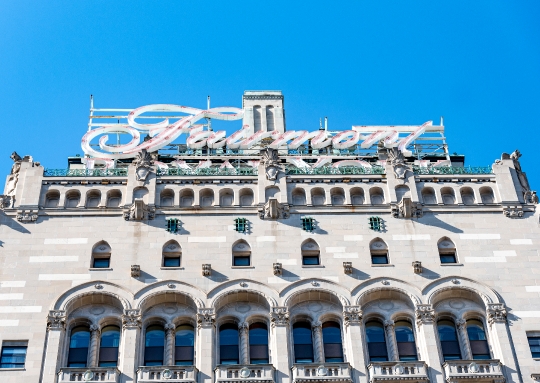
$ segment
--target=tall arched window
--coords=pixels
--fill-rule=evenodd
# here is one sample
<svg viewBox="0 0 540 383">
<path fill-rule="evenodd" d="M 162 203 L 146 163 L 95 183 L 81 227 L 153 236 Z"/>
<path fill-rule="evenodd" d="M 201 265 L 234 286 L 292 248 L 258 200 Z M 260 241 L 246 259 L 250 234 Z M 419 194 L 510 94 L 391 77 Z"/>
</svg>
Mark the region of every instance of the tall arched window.
<svg viewBox="0 0 540 383">
<path fill-rule="evenodd" d="M 84 326 L 79 326 L 72 329 L 69 346 L 68 363 L 68 367 L 87 367 L 88 352 L 90 339 L 90 332 L 88 327 Z"/>
<path fill-rule="evenodd" d="M 307 266 L 320 265 L 320 249 L 317 243 L 313 239 L 308 239 L 301 245 L 302 261 L 302 265 Z"/>
<path fill-rule="evenodd" d="M 80 199 L 80 192 L 77 190 L 71 190 L 66 193 L 65 207 L 68 208 L 75 208 L 79 205 Z"/>
<path fill-rule="evenodd" d="M 368 345 L 368 349 L 370 361 L 388 361 L 388 356 L 385 337 L 385 332 L 384 328 L 382 324 L 376 321 L 371 321 L 366 323 L 366 336 Z"/>
<path fill-rule="evenodd" d="M 312 336 L 311 325 L 307 322 L 297 322 L 293 326 L 294 353 L 295 363 L 313 363 L 314 361 L 313 345 Z"/>
<path fill-rule="evenodd" d="M 99 355 L 99 367 L 114 367 L 118 365 L 118 354 L 120 339 L 120 329 L 116 326 L 112 325 L 104 327 L 101 331 L 101 335 Z"/>
<path fill-rule="evenodd" d="M 181 325 L 176 328 L 175 341 L 175 365 L 194 365 L 194 327 L 188 324 L 184 324 L 186 325 Z"/>
<path fill-rule="evenodd" d="M 491 357 L 486 335 L 482 321 L 472 319 L 466 321 L 467 327 L 467 332 L 472 354 L 474 359 L 482 360 L 491 359 Z"/>
<path fill-rule="evenodd" d="M 456 249 L 454 244 L 448 237 L 444 237 L 438 241 L 438 248 L 441 264 L 448 264 L 457 263 L 457 258 Z"/>
<path fill-rule="evenodd" d="M 160 205 L 163 207 L 170 207 L 174 206 L 174 200 L 175 194 L 173 190 L 171 189 L 165 189 L 161 192 L 160 197 Z"/>
<path fill-rule="evenodd" d="M 46 196 L 45 207 L 48 208 L 54 208 L 58 207 L 59 202 L 60 198 L 60 194 L 59 191 L 55 190 L 50 190 L 52 191 L 47 192 Z"/>
<path fill-rule="evenodd" d="M 399 361 L 414 361 L 418 360 L 413 329 L 411 324 L 406 321 L 396 321 L 395 324 L 395 332 L 396 338 L 399 357 Z"/>
<path fill-rule="evenodd" d="M 276 130 L 275 129 L 274 108 L 273 106 L 266 106 L 266 114 L 267 130 L 268 132 Z"/>
<path fill-rule="evenodd" d="M 249 337 L 250 359 L 250 364 L 269 364 L 268 339 L 268 329 L 266 324 L 262 323 L 254 323 L 249 326 Z"/>
<path fill-rule="evenodd" d="M 111 208 L 115 208 L 120 206 L 122 197 L 122 193 L 118 190 L 113 190 L 107 193 L 107 207 Z"/>
<path fill-rule="evenodd" d="M 165 332 L 162 326 L 158 325 L 151 325 L 146 330 L 145 342 L 144 365 L 147 366 L 160 366 L 164 364 L 164 356 L 165 336 Z"/>
<path fill-rule="evenodd" d="M 92 190 L 87 193 L 86 202 L 86 207 L 89 208 L 97 208 L 99 205 L 101 201 L 101 192 L 97 190 Z"/>
<path fill-rule="evenodd" d="M 238 242 L 234 244 L 232 249 L 233 261 L 233 266 L 242 266 L 246 267 L 251 265 L 250 258 L 251 260 L 251 250 L 249 244 L 243 240 L 239 240 Z"/>
<path fill-rule="evenodd" d="M 339 324 L 335 322 L 325 322 L 322 326 L 322 330 L 324 349 L 325 362 L 329 363 L 334 362 L 343 362 L 343 354 L 341 330 Z"/>
<path fill-rule="evenodd" d="M 182 250 L 180 246 L 177 241 L 171 240 L 164 245 L 162 251 L 162 267 L 180 267 L 181 261 Z"/>
<path fill-rule="evenodd" d="M 92 250 L 92 254 L 91 267 L 94 268 L 110 268 L 111 251 L 111 247 L 109 245 L 106 241 L 101 241 L 94 245 Z"/>
<path fill-rule="evenodd" d="M 261 131 L 262 127 L 262 113 L 261 106 L 257 105 L 253 107 L 254 127 L 254 133 Z"/>
<path fill-rule="evenodd" d="M 239 364 L 239 334 L 237 325 L 232 323 L 228 323 L 221 326 L 219 331 L 220 349 L 220 364 Z"/>
<path fill-rule="evenodd" d="M 457 336 L 455 325 L 452 321 L 448 320 L 441 320 L 437 323 L 439 338 L 440 342 L 444 360 L 457 360 L 461 359 L 461 354 L 459 342 Z"/>
<path fill-rule="evenodd" d="M 389 264 L 388 249 L 387 245 L 381 238 L 377 238 L 371 241 L 370 246 L 371 260 L 373 265 L 385 264 Z"/>
</svg>

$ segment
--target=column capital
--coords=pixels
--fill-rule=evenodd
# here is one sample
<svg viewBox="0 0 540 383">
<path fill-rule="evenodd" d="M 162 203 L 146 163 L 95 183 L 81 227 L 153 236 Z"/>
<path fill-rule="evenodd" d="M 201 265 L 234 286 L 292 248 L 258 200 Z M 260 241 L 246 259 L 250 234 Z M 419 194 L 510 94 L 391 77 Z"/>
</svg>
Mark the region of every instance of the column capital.
<svg viewBox="0 0 540 383">
<path fill-rule="evenodd" d="M 435 315 L 433 307 L 431 304 L 420 304 L 416 305 L 416 311 L 415 309 L 417 323 L 418 325 L 425 324 L 433 323 L 435 319 Z"/>
<path fill-rule="evenodd" d="M 507 311 L 505 305 L 500 303 L 490 303 L 492 304 L 488 304 L 487 311 L 487 313 L 488 321 L 490 325 L 494 323 L 506 323 L 507 321 Z"/>
<path fill-rule="evenodd" d="M 361 306 L 344 306 L 343 310 L 343 314 L 344 322 L 346 326 L 350 325 L 361 324 L 363 313 L 360 307 Z"/>
<path fill-rule="evenodd" d="M 91 324 L 89 328 L 92 333 L 100 333 L 100 329 L 99 325 L 95 324 Z"/>
<path fill-rule="evenodd" d="M 197 316 L 197 320 L 198 328 L 211 328 L 214 326 L 215 320 L 215 312 L 213 308 L 199 308 L 198 311 Z"/>
<path fill-rule="evenodd" d="M 384 323 L 383 322 L 385 328 L 390 329 L 390 328 L 393 329 L 395 324 L 396 323 L 392 320 L 385 320 Z"/>
<path fill-rule="evenodd" d="M 272 326 L 272 327 L 281 326 L 288 326 L 289 322 L 289 316 L 288 307 L 278 306 L 276 307 L 272 307 L 271 310 L 270 315 Z"/>
<path fill-rule="evenodd" d="M 249 326 L 248 323 L 244 322 L 242 322 L 238 324 L 238 327 L 239 331 L 244 332 L 249 330 Z"/>
<path fill-rule="evenodd" d="M 315 332 L 321 332 L 322 330 L 322 323 L 320 321 L 316 321 L 311 324 L 312 330 Z"/>
<path fill-rule="evenodd" d="M 176 327 L 173 323 L 166 323 L 164 327 L 165 331 L 169 332 L 170 331 L 174 331 Z"/>
<path fill-rule="evenodd" d="M 130 329 L 141 328 L 142 321 L 141 320 L 141 311 L 138 309 L 126 309 L 128 310 L 124 310 L 124 314 L 122 316 L 122 320 L 123 328 L 126 329 Z"/>
<path fill-rule="evenodd" d="M 56 331 L 63 330 L 65 329 L 66 315 L 64 310 L 50 310 L 48 315 L 47 318 L 47 330 L 51 331 Z"/>
</svg>

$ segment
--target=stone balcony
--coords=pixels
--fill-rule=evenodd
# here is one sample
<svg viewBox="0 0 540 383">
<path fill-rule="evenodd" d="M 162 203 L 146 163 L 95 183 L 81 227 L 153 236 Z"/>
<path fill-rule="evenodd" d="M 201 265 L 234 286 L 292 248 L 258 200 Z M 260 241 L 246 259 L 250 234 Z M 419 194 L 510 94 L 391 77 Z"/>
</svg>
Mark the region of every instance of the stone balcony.
<svg viewBox="0 0 540 383">
<path fill-rule="evenodd" d="M 225 382 L 229 383 L 234 382 L 243 382 L 247 383 L 251 382 L 258 383 L 273 383 L 275 380 L 275 370 L 273 366 L 269 364 L 250 364 L 246 365 L 218 365 L 215 369 L 215 379 L 216 383 L 221 382 Z"/>
<path fill-rule="evenodd" d="M 381 381 L 401 383 L 412 381 L 417 382 L 429 382 L 427 371 L 427 365 L 421 361 L 394 361 L 392 362 L 371 362 L 368 367 L 370 383 L 383 382 Z"/>
<path fill-rule="evenodd" d="M 137 371 L 137 383 L 158 383 L 165 382 L 169 383 L 184 382 L 197 382 L 198 369 L 193 366 L 141 366 Z"/>
<path fill-rule="evenodd" d="M 502 370 L 502 366 L 499 360 L 454 360 L 450 361 L 446 361 L 443 365 L 446 381 L 449 383 L 467 382 L 490 383 L 503 383 L 505 380 Z"/>
<path fill-rule="evenodd" d="M 351 369 L 349 363 L 309 363 L 304 364 L 294 364 L 292 369 L 293 383 L 310 382 L 345 382 L 349 383 L 352 382 Z"/>
<path fill-rule="evenodd" d="M 107 383 L 118 383 L 120 372 L 116 367 L 86 367 L 82 368 L 63 368 L 58 371 L 58 382 L 74 382 L 80 381 L 85 382 L 89 381 Z"/>
</svg>

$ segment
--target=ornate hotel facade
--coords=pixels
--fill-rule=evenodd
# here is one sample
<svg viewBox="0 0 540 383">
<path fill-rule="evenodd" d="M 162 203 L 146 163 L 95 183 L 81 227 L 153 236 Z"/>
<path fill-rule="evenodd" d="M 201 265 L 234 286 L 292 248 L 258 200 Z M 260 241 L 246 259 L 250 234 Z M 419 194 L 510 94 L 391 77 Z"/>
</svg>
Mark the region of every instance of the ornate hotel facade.
<svg viewBox="0 0 540 383">
<path fill-rule="evenodd" d="M 224 383 L 527 382 L 540 381 L 540 229 L 536 195 L 519 163 L 520 152 L 504 153 L 487 167 L 465 167 L 463 156 L 448 153 L 443 126 L 357 127 L 342 134 L 322 128 L 313 134 L 286 130 L 282 92 L 244 92 L 243 105 L 233 119 L 243 119 L 244 130 L 227 138 L 211 130 L 211 121 L 224 111 L 179 110 L 188 114 L 155 125 L 160 131 L 129 147 L 98 145 L 106 154 L 70 157 L 68 170 L 47 169 L 30 156 L 11 155 L 14 163 L 0 201 L 0 381 L 49 383 L 77 381 L 158 383 L 163 382 Z M 133 121 L 164 119 L 155 113 L 180 109 L 164 105 L 139 111 L 92 109 L 86 153 L 98 148 L 89 135 L 104 126 L 109 133 L 147 129 Z M 189 132 L 187 144 L 165 144 L 151 150 L 167 129 Z M 112 116 L 128 122 L 124 128 L 98 121 Z M 189 119 L 198 114 L 205 124 L 199 126 Z M 220 119 L 232 119 L 233 114 L 222 114 Z"/>
</svg>

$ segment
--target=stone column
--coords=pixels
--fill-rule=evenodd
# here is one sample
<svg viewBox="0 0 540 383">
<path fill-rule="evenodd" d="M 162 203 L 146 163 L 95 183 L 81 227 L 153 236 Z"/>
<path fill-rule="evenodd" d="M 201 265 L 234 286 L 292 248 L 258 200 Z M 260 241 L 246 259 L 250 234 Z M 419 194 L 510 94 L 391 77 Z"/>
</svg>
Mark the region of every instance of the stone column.
<svg viewBox="0 0 540 383">
<path fill-rule="evenodd" d="M 397 349 L 397 343 L 395 333 L 394 322 L 395 321 L 391 320 L 384 321 L 384 325 L 386 337 L 386 342 L 388 349 L 388 356 L 390 361 L 398 361 L 399 357 Z"/>
<path fill-rule="evenodd" d="M 250 364 L 249 349 L 248 345 L 249 343 L 249 327 L 247 323 L 244 322 L 239 324 L 238 329 L 239 327 L 239 343 L 240 347 L 239 350 L 240 364 Z"/>
<path fill-rule="evenodd" d="M 466 326 L 466 321 L 463 319 L 458 319 L 456 323 L 457 332 L 462 353 L 463 360 L 472 360 L 472 354 L 469 342 L 468 337 Z"/>
<path fill-rule="evenodd" d="M 122 356 L 119 360 L 119 364 L 118 369 L 123 372 L 120 376 L 120 382 L 125 383 L 129 382 L 131 383 L 135 381 L 135 375 L 137 367 L 143 363 L 138 360 L 138 353 L 140 353 L 143 348 L 140 342 L 141 320 L 141 313 L 139 309 L 127 309 L 122 316 L 122 333 L 120 349 L 119 351 Z"/>
<path fill-rule="evenodd" d="M 443 362 L 439 345 L 435 320 L 435 316 L 433 306 L 429 304 L 418 304 L 415 311 L 416 315 L 417 334 L 416 341 L 419 347 L 420 353 L 418 356 L 419 360 L 426 362 L 428 369 L 428 375 L 430 378 L 430 382 L 437 383 L 443 383 L 444 379 L 441 366 Z"/>
<path fill-rule="evenodd" d="M 272 307 L 270 313 L 272 332 L 272 351 L 271 362 L 276 370 L 276 383 L 288 383 L 292 380 L 290 375 L 292 365 L 291 361 L 293 350 L 292 346 L 289 341 L 289 315 L 287 307 Z"/>
<path fill-rule="evenodd" d="M 215 313 L 213 308 L 199 308 L 197 315 L 197 324 L 198 329 L 196 359 L 196 366 L 199 371 L 199 379 L 198 383 L 211 383 L 213 380 L 213 371 L 215 363 Z"/>
<path fill-rule="evenodd" d="M 323 323 L 319 322 L 312 323 L 312 328 L 314 347 L 314 361 L 317 363 L 324 363 L 323 343 L 322 334 L 322 324 Z"/>
<path fill-rule="evenodd" d="M 368 380 L 366 365 L 367 365 L 366 355 L 364 351 L 365 340 L 365 332 L 362 323 L 362 312 L 359 306 L 344 306 L 343 316 L 344 322 L 344 330 L 345 336 L 344 343 L 346 351 L 346 357 L 345 361 L 350 363 L 352 368 L 352 376 L 353 382 L 366 383 Z"/>
<path fill-rule="evenodd" d="M 65 311 L 61 310 L 50 310 L 47 319 L 47 330 L 45 347 L 42 365 L 44 365 L 40 379 L 40 383 L 52 383 L 56 382 L 57 372 L 60 367 L 61 359 L 62 361 L 60 346 L 63 340 L 65 333 L 65 322 L 66 318 Z"/>
<path fill-rule="evenodd" d="M 503 366 L 503 372 L 507 382 L 523 382 L 521 375 L 520 368 L 513 350 L 511 338 L 507 323 L 507 312 L 504 304 L 494 303 L 496 304 L 488 304 L 487 313 L 486 317 L 487 317 L 489 325 L 490 343 L 493 350 L 493 357 L 500 360 Z"/>
<path fill-rule="evenodd" d="M 99 326 L 93 323 L 90 327 L 91 336 L 90 337 L 90 342 L 88 362 L 88 367 L 97 367 L 98 363 L 99 338 L 100 332 Z"/>
<path fill-rule="evenodd" d="M 164 361 L 165 365 L 170 366 L 175 365 L 174 358 L 174 354 L 175 326 L 171 323 L 167 323 L 164 328 L 166 332 L 165 356 Z"/>
</svg>

